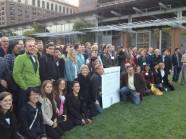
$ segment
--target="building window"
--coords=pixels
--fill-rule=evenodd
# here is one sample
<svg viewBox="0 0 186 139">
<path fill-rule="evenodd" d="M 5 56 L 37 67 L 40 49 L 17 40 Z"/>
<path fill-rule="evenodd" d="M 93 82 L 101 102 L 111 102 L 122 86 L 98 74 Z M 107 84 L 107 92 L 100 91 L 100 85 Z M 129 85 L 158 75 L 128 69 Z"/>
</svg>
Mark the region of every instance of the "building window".
<svg viewBox="0 0 186 139">
<path fill-rule="evenodd" d="M 42 1 L 42 8 L 45 8 L 45 1 Z"/>
<path fill-rule="evenodd" d="M 62 7 L 60 5 L 59 7 L 59 12 L 63 11 L 62 10 Z"/>
<path fill-rule="evenodd" d="M 51 5 L 51 10 L 53 10 L 53 2 Z"/>
<path fill-rule="evenodd" d="M 70 9 L 70 14 L 72 14 L 72 9 Z"/>
<path fill-rule="evenodd" d="M 64 6 L 63 8 L 63 12 L 65 15 L 65 12 L 66 8 Z"/>
<path fill-rule="evenodd" d="M 40 0 L 37 1 L 37 6 L 40 7 Z"/>
<path fill-rule="evenodd" d="M 49 11 L 49 2 L 47 2 L 47 8 Z"/>
<path fill-rule="evenodd" d="M 14 7 L 10 7 L 10 10 L 14 10 Z"/>
<path fill-rule="evenodd" d="M 32 0 L 32 5 L 35 6 L 35 0 Z"/>
<path fill-rule="evenodd" d="M 67 6 L 66 11 L 67 15 L 69 10 Z"/>
<path fill-rule="evenodd" d="M 57 13 L 58 8 L 57 7 L 57 3 L 55 6 L 55 10 Z"/>
<path fill-rule="evenodd" d="M 137 47 L 140 48 L 148 48 L 150 45 L 150 32 L 146 31 L 142 32 L 139 32 L 136 34 L 137 36 L 136 35 L 137 39 Z"/>
</svg>

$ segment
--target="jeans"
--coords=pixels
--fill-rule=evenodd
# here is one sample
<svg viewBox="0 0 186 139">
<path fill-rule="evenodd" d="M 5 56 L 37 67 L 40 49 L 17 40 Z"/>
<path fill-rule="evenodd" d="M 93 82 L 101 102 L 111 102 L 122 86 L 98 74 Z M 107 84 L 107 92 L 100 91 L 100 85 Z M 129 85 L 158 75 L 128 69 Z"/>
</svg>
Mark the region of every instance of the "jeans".
<svg viewBox="0 0 186 139">
<path fill-rule="evenodd" d="M 175 66 L 174 65 L 173 72 L 173 79 L 171 80 L 176 81 L 180 80 L 179 79 L 179 75 L 181 71 L 181 67 Z"/>
<path fill-rule="evenodd" d="M 103 112 L 103 108 L 98 104 L 95 104 L 96 109 L 97 113 L 102 113 Z"/>
<path fill-rule="evenodd" d="M 120 97 L 121 101 L 127 101 L 127 98 L 130 97 L 130 98 L 134 104 L 140 104 L 140 94 L 134 90 L 132 90 L 127 87 L 122 87 L 120 90 Z"/>
</svg>

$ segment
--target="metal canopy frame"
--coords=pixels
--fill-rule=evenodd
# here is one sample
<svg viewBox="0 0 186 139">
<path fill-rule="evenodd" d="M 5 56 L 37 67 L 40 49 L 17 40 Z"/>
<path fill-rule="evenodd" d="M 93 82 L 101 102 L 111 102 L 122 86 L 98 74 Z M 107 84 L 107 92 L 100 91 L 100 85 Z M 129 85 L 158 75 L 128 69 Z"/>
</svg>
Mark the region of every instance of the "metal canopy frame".
<svg viewBox="0 0 186 139">
<path fill-rule="evenodd" d="M 132 22 L 128 23 L 121 24 L 115 25 L 110 25 L 102 26 L 91 28 L 85 28 L 86 30 L 88 29 L 90 30 L 86 32 L 96 32 L 113 31 L 120 31 L 129 32 L 133 30 L 134 29 L 146 28 L 151 27 L 163 27 L 167 26 L 175 28 L 186 28 L 186 27 L 183 26 L 183 24 L 186 24 L 186 15 L 184 18 L 184 16 L 180 19 L 176 18 L 164 19 L 159 19 L 147 21 Z"/>
<path fill-rule="evenodd" d="M 33 34 L 33 36 L 42 38 L 47 37 L 55 37 L 53 38 L 58 37 L 72 36 L 75 35 L 85 35 L 85 33 L 78 31 L 73 31 L 69 32 L 65 32 L 53 33 L 47 32 L 43 33 L 39 33 Z"/>
</svg>

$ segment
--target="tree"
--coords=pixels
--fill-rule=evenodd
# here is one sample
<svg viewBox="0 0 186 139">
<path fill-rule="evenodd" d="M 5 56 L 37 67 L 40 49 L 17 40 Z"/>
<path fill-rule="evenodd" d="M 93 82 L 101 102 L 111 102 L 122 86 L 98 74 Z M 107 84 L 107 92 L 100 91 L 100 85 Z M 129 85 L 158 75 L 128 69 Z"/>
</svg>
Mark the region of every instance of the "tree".
<svg viewBox="0 0 186 139">
<path fill-rule="evenodd" d="M 45 31 L 49 32 L 47 30 L 44 25 L 43 27 L 41 24 L 34 22 L 33 21 L 32 30 L 26 31 L 22 34 L 25 36 L 31 36 L 35 33 L 38 33 L 47 32 Z"/>
<path fill-rule="evenodd" d="M 78 40 L 82 43 L 89 42 L 94 42 L 95 40 L 95 34 L 93 33 L 89 33 L 85 31 L 87 31 L 87 28 L 90 28 L 95 26 L 95 25 L 83 19 L 81 19 L 81 20 L 75 23 L 73 27 L 73 30 L 76 31 L 86 32 L 86 33 L 86 35 L 82 35 L 78 36 Z"/>
<path fill-rule="evenodd" d="M 83 19 L 79 21 L 74 24 L 73 29 L 74 30 L 78 31 L 82 31 L 87 28 L 94 27 L 95 25 Z"/>
</svg>

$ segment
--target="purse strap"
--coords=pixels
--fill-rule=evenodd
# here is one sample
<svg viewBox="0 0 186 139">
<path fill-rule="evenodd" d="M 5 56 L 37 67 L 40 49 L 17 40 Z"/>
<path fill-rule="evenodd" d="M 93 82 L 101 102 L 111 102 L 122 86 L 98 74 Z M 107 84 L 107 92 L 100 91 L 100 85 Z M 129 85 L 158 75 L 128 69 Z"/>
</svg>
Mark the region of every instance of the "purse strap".
<svg viewBox="0 0 186 139">
<path fill-rule="evenodd" d="M 31 130 L 33 126 L 34 122 L 35 123 L 38 113 L 38 109 L 36 109 L 36 112 L 33 120 L 29 127 L 29 130 Z"/>
</svg>

